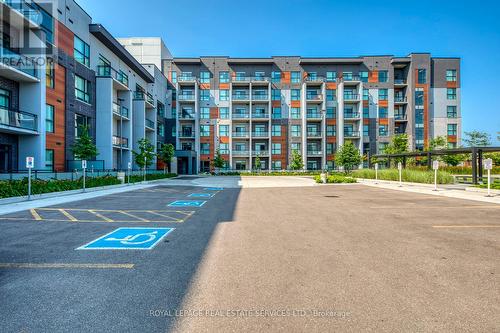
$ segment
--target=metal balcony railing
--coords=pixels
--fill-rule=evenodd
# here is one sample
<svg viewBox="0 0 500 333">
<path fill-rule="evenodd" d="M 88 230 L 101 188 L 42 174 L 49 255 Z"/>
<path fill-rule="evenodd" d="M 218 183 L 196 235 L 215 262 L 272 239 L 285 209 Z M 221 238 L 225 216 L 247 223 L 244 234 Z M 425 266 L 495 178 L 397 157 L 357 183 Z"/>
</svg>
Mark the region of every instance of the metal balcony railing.
<svg viewBox="0 0 500 333">
<path fill-rule="evenodd" d="M 4 126 L 13 128 L 17 128 L 26 130 L 37 131 L 37 115 L 17 110 L 8 109 L 4 108 L 0 108 L 0 126 Z"/>
<path fill-rule="evenodd" d="M 305 79 L 306 82 L 324 82 L 325 80 L 325 78 L 324 77 L 316 76 L 307 76 Z"/>
<path fill-rule="evenodd" d="M 254 138 L 261 137 L 267 137 L 269 136 L 269 132 L 267 131 L 257 131 L 252 133 L 252 137 L 256 137 Z"/>
<path fill-rule="evenodd" d="M 407 97 L 405 96 L 395 96 L 394 99 L 395 102 L 402 103 L 407 102 Z"/>
<path fill-rule="evenodd" d="M 179 115 L 179 119 L 186 119 L 188 120 L 193 119 L 193 120 L 195 119 L 195 115 L 194 113 L 184 112 L 180 112 Z"/>
<path fill-rule="evenodd" d="M 348 112 L 344 114 L 344 119 L 359 119 L 360 117 L 360 113 L 358 112 Z"/>
<path fill-rule="evenodd" d="M 112 142 L 113 146 L 123 148 L 128 148 L 129 144 L 128 138 L 117 136 L 113 136 L 112 138 Z"/>
<path fill-rule="evenodd" d="M 154 130 L 155 129 L 155 125 L 154 121 L 151 120 L 146 118 L 145 121 L 145 126 L 149 128 Z"/>
<path fill-rule="evenodd" d="M 323 99 L 323 95 L 321 94 L 306 94 L 306 100 L 311 101 L 322 101 Z"/>
<path fill-rule="evenodd" d="M 234 138 L 248 138 L 249 136 L 249 132 L 247 131 L 243 132 L 233 132 L 232 135 Z"/>
<path fill-rule="evenodd" d="M 269 100 L 269 95 L 267 94 L 252 94 L 252 99 L 255 100 Z"/>
<path fill-rule="evenodd" d="M 312 138 L 320 138 L 322 137 L 322 133 L 318 131 L 307 131 L 307 137 Z"/>
<path fill-rule="evenodd" d="M 239 112 L 234 113 L 233 111 L 232 118 L 235 119 L 246 119 L 250 118 L 250 114 L 247 112 L 243 113 Z"/>
<path fill-rule="evenodd" d="M 344 100 L 357 100 L 355 101 L 359 100 L 359 94 L 344 94 Z"/>
<path fill-rule="evenodd" d="M 395 114 L 394 118 L 396 119 L 394 120 L 407 120 L 407 115 L 405 114 Z"/>
<path fill-rule="evenodd" d="M 194 138 L 195 136 L 195 131 L 189 130 L 183 130 L 178 132 L 178 137 L 181 138 Z"/>
<path fill-rule="evenodd" d="M 232 81 L 235 82 L 250 82 L 252 78 L 248 76 L 234 76 L 233 78 L 232 76 Z"/>
<path fill-rule="evenodd" d="M 129 83 L 129 80 L 127 75 L 115 69 L 108 65 L 98 65 L 97 68 L 97 76 L 100 77 L 109 77 L 114 79 L 126 86 L 128 87 Z"/>
<path fill-rule="evenodd" d="M 322 118 L 322 114 L 319 112 L 307 112 L 307 119 L 320 119 Z"/>
<path fill-rule="evenodd" d="M 14 50 L 1 46 L 0 49 L 0 60 L 2 64 L 16 69 L 37 79 L 37 71 L 34 60 L 25 56 L 20 54 Z"/>
<path fill-rule="evenodd" d="M 194 82 L 198 79 L 195 76 L 191 75 L 180 75 L 177 79 L 178 82 Z"/>
<path fill-rule="evenodd" d="M 310 156 L 322 156 L 323 154 L 324 153 L 320 150 L 307 150 L 307 155 Z"/>
<path fill-rule="evenodd" d="M 346 75 L 344 74 L 342 78 L 343 81 L 351 82 L 354 81 L 360 81 L 360 76 L 358 75 Z"/>
<path fill-rule="evenodd" d="M 269 151 L 267 150 L 253 150 L 252 153 L 253 156 L 258 156 L 262 157 L 263 156 L 267 156 L 269 155 Z"/>
<path fill-rule="evenodd" d="M 249 100 L 249 96 L 251 95 L 247 94 L 233 94 L 232 98 L 234 99 L 232 100 Z"/>
<path fill-rule="evenodd" d="M 252 118 L 262 119 L 266 119 L 269 118 L 270 114 L 268 113 L 262 113 L 258 112 L 256 113 L 252 113 Z"/>
<path fill-rule="evenodd" d="M 233 149 L 233 155 L 236 156 L 247 156 L 249 155 L 249 151 L 247 150 L 237 150 Z"/>
<path fill-rule="evenodd" d="M 344 137 L 349 138 L 359 138 L 360 136 L 360 132 L 358 131 L 347 131 L 344 133 Z"/>
<path fill-rule="evenodd" d="M 395 84 L 405 84 L 407 83 L 406 79 L 403 79 L 395 78 L 394 81 Z"/>
</svg>

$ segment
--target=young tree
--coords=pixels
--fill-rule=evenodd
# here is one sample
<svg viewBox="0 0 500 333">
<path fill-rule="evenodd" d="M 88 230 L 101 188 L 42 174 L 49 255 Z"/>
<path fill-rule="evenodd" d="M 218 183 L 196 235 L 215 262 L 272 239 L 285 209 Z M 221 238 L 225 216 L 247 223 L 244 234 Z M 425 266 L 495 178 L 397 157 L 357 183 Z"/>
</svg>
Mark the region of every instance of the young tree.
<svg viewBox="0 0 500 333">
<path fill-rule="evenodd" d="M 465 138 L 463 138 L 464 143 L 469 147 L 483 147 L 490 146 L 491 144 L 491 137 L 488 133 L 479 131 L 473 131 L 469 132 L 465 132 Z"/>
<path fill-rule="evenodd" d="M 302 156 L 298 151 L 294 150 L 292 152 L 292 158 L 290 166 L 291 171 L 292 170 L 302 170 L 304 167 L 304 163 L 302 157 Z"/>
<path fill-rule="evenodd" d="M 446 136 L 439 136 L 435 138 L 434 138 L 429 141 L 429 146 L 427 150 L 431 151 L 434 150 L 440 150 L 447 149 L 447 140 Z"/>
<path fill-rule="evenodd" d="M 217 148 L 215 157 L 212 163 L 215 169 L 217 174 L 219 169 L 224 167 L 225 165 L 225 161 L 221 154 L 219 148 L 218 150 Z"/>
<path fill-rule="evenodd" d="M 139 147 L 139 152 L 133 151 L 135 163 L 141 168 L 146 168 L 150 166 L 152 164 L 155 153 L 154 154 L 155 149 L 154 145 L 150 143 L 150 142 L 147 138 L 143 138 L 138 141 Z"/>
<path fill-rule="evenodd" d="M 356 166 L 361 165 L 362 159 L 359 149 L 355 147 L 351 141 L 346 141 L 343 146 L 339 148 L 335 156 L 335 160 L 337 164 L 343 167 L 346 173 L 349 173 Z"/>
<path fill-rule="evenodd" d="M 255 169 L 258 171 L 260 171 L 262 166 L 262 164 L 259 156 L 258 155 L 255 159 L 254 164 Z"/>
<path fill-rule="evenodd" d="M 81 134 L 76 140 L 76 141 L 72 147 L 72 151 L 76 159 L 85 160 L 92 160 L 99 154 L 96 146 L 93 141 L 92 137 L 89 134 L 89 130 L 88 126 L 84 125 L 79 127 Z"/>
<path fill-rule="evenodd" d="M 387 154 L 397 154 L 404 153 L 408 152 L 408 138 L 407 134 L 400 134 L 392 137 L 392 139 L 388 146 L 385 148 L 384 153 Z M 399 157 L 394 159 L 397 162 L 402 162 L 403 158 Z"/>
<path fill-rule="evenodd" d="M 174 146 L 171 144 L 162 144 L 158 153 L 158 159 L 160 160 L 164 163 L 165 167 L 164 166 L 165 170 L 167 167 L 171 162 L 174 156 L 175 152 Z"/>
</svg>

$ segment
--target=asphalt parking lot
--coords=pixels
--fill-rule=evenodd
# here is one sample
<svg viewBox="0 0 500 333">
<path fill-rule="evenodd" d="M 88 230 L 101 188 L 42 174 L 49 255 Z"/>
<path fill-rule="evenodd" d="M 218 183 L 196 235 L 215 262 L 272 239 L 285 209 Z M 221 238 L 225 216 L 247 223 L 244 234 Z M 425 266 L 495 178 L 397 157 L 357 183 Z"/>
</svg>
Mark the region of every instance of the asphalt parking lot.
<svg viewBox="0 0 500 333">
<path fill-rule="evenodd" d="M 277 188 L 254 188 L 214 190 L 184 186 L 162 186 L 61 205 L 0 216 L 0 311 L 2 332 L 37 331 L 102 331 L 113 332 L 134 331 L 153 332 L 304 331 L 315 332 L 338 331 L 486 331 L 491 332 L 500 330 L 500 218 L 500 209 L 497 205 L 351 185 Z M 170 229 L 151 250 L 87 250 L 79 248 L 121 227 Z M 207 201 L 198 207 L 171 206 L 175 201 Z"/>
</svg>

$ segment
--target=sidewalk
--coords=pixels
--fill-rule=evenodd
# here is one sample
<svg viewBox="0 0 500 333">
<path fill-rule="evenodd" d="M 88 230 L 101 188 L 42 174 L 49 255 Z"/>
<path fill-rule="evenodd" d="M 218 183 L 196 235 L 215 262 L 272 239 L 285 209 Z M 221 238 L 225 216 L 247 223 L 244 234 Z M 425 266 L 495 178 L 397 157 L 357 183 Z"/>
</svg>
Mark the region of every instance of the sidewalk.
<svg viewBox="0 0 500 333">
<path fill-rule="evenodd" d="M 470 200 L 496 204 L 500 204 L 500 192 L 492 190 L 492 197 L 487 197 L 486 190 L 477 189 L 473 190 L 465 190 L 467 189 L 452 185 L 438 185 L 438 191 L 434 191 L 434 185 L 432 184 L 409 183 L 403 182 L 401 187 L 399 187 L 399 182 L 382 180 L 376 181 L 372 179 L 358 179 L 358 183 L 368 186 L 393 190 L 425 194 L 460 199 Z"/>
</svg>

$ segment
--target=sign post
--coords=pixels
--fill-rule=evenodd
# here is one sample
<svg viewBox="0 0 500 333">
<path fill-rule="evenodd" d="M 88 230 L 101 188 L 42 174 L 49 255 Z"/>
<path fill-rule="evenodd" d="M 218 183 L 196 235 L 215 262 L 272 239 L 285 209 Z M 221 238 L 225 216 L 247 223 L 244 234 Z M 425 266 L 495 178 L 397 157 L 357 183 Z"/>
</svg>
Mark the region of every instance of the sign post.
<svg viewBox="0 0 500 333">
<path fill-rule="evenodd" d="M 376 183 L 374 184 L 378 184 L 378 174 L 379 164 L 377 163 L 375 163 L 375 175 Z"/>
<path fill-rule="evenodd" d="M 86 174 L 87 162 L 86 160 L 82 160 L 81 163 L 83 175 L 83 192 L 86 192 Z"/>
<path fill-rule="evenodd" d="M 26 167 L 28 170 L 28 201 L 32 200 L 31 199 L 31 178 L 32 170 L 34 167 L 34 157 L 26 157 Z"/>
<path fill-rule="evenodd" d="M 402 171 L 403 167 L 401 162 L 398 162 L 399 178 L 399 187 L 400 187 L 404 186 L 402 184 Z"/>
<path fill-rule="evenodd" d="M 128 162 L 128 185 L 130 185 L 130 181 L 131 167 L 132 167 L 131 162 Z"/>
<path fill-rule="evenodd" d="M 438 173 L 439 167 L 439 161 L 433 161 L 434 179 L 434 191 L 438 191 L 437 182 Z"/>
<path fill-rule="evenodd" d="M 491 192 L 491 171 L 493 167 L 493 163 L 492 159 L 486 159 L 484 162 L 484 167 L 487 171 L 488 181 L 487 179 L 488 192 L 487 197 L 492 197 Z"/>
<path fill-rule="evenodd" d="M 147 158 L 145 155 L 144 160 L 144 182 L 146 182 L 146 170 Z"/>
</svg>

